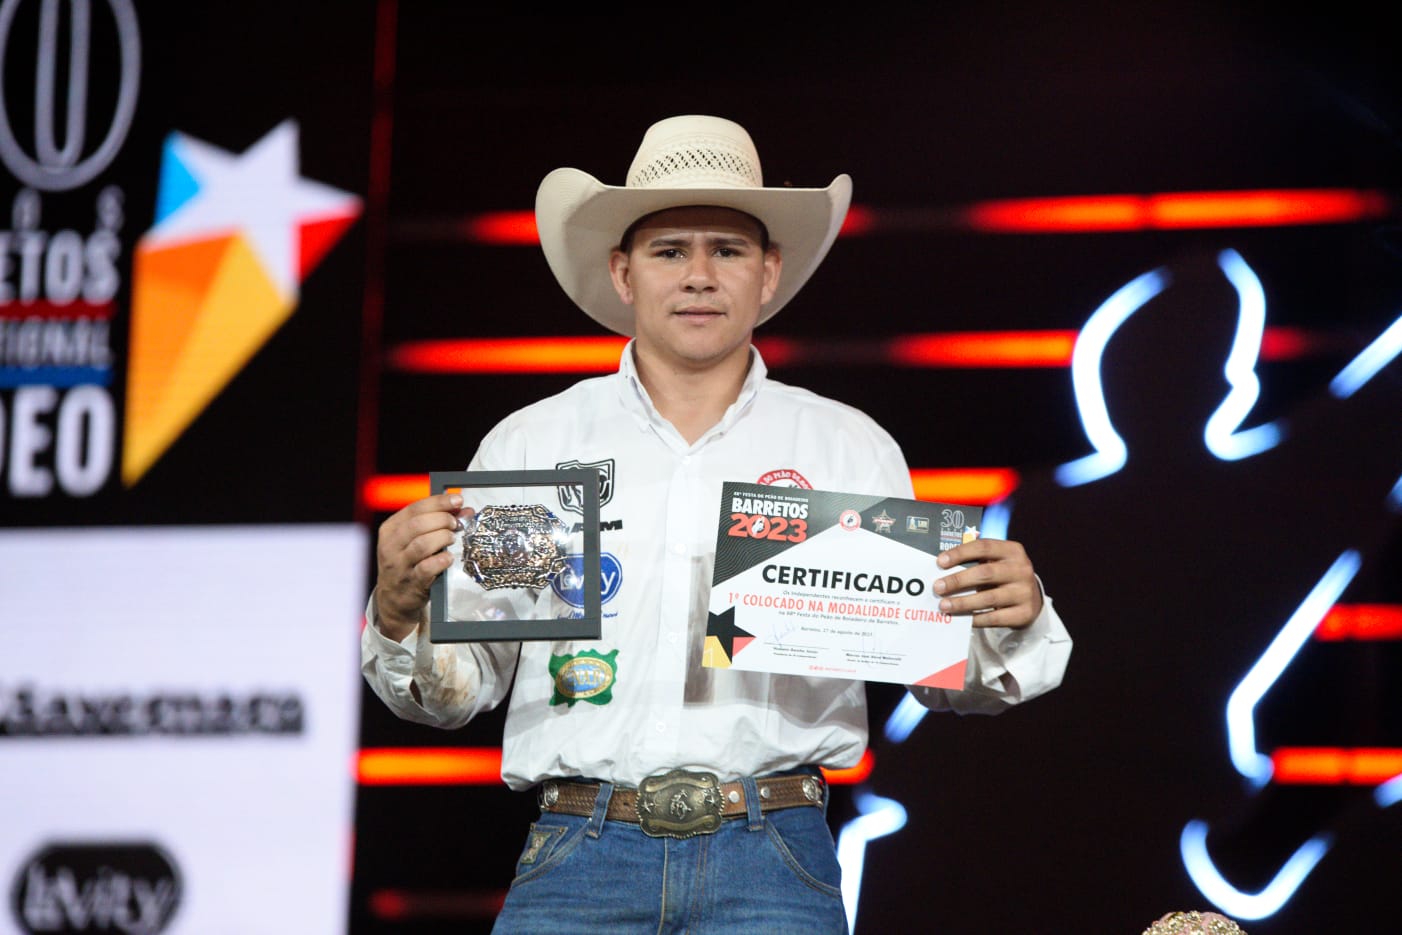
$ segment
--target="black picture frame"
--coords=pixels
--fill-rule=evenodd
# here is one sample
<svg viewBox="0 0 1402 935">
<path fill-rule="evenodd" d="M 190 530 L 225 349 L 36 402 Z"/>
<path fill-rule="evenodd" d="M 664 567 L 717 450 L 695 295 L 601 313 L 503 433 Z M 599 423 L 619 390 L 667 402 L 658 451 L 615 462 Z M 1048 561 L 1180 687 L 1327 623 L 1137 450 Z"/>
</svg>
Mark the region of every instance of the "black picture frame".
<svg viewBox="0 0 1402 935">
<path fill-rule="evenodd" d="M 555 488 L 578 485 L 582 490 L 582 514 L 584 602 L 583 615 L 579 617 L 528 619 L 459 620 L 448 617 L 447 573 L 441 574 L 432 583 L 430 595 L 430 642 L 437 644 L 487 641 L 596 640 L 600 638 L 602 617 L 600 588 L 601 566 L 599 476 L 597 471 L 582 469 L 562 470 L 478 471 L 430 472 L 430 490 L 433 495 L 452 489 L 523 487 Z M 542 500 L 556 498 L 554 489 L 542 494 Z"/>
</svg>

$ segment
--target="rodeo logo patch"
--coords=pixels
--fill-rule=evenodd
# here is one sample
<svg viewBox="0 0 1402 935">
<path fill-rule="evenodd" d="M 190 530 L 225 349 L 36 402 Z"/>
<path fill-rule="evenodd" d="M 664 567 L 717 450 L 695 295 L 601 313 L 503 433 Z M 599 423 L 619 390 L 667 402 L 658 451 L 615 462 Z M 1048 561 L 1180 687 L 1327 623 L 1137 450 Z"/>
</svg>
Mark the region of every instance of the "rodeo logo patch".
<svg viewBox="0 0 1402 935">
<path fill-rule="evenodd" d="M 598 705 L 610 703 L 617 672 L 616 657 L 619 651 L 615 649 L 605 654 L 592 650 L 587 650 L 577 655 L 552 656 L 548 667 L 555 688 L 549 703 L 552 707 L 563 703 L 571 707 L 579 700 Z"/>
</svg>

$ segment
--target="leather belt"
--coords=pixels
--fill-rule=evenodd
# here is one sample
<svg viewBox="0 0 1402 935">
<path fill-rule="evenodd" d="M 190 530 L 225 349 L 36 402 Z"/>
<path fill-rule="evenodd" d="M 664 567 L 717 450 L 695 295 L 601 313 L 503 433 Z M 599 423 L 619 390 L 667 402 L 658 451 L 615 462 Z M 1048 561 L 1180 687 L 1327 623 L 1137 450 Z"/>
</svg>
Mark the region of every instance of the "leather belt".
<svg viewBox="0 0 1402 935">
<path fill-rule="evenodd" d="M 647 777 L 637 788 L 614 787 L 606 813 L 606 819 L 638 824 L 648 835 L 681 838 L 712 833 L 727 819 L 743 817 L 748 813 L 744 784 L 738 781 L 723 783 L 712 773 L 673 770 L 663 775 Z M 794 774 L 755 778 L 761 812 L 804 806 L 822 807 L 824 798 L 824 783 L 820 775 Z M 540 786 L 538 797 L 541 811 L 587 817 L 592 815 L 600 789 L 600 784 L 568 780 L 548 780 Z"/>
</svg>

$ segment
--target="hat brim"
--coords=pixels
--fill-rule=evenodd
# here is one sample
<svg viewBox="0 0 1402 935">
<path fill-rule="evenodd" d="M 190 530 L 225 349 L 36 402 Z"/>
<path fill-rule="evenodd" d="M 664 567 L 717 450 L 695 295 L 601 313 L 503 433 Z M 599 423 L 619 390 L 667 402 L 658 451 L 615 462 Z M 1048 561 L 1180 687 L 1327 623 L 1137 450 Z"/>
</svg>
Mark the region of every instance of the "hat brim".
<svg viewBox="0 0 1402 935">
<path fill-rule="evenodd" d="M 632 188 L 606 185 L 581 170 L 560 167 L 545 177 L 536 194 L 536 219 L 539 238 L 546 260 L 564 291 L 581 309 L 610 330 L 631 337 L 634 333 L 634 310 L 619 299 L 609 276 L 608 257 L 628 227 L 642 216 L 670 208 L 701 205 L 731 208 L 752 215 L 766 225 L 771 243 L 781 250 L 784 268 L 774 298 L 762 308 L 758 322 L 765 322 L 786 305 L 811 276 L 832 245 L 846 215 L 851 200 L 851 179 L 839 174 L 827 188 Z"/>
</svg>

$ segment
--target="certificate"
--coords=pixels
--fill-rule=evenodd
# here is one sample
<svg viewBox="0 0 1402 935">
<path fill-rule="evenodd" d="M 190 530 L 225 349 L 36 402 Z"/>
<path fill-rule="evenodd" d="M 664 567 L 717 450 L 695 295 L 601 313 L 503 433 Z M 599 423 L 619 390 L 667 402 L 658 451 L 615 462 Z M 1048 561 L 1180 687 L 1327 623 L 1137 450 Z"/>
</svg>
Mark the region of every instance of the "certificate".
<svg viewBox="0 0 1402 935">
<path fill-rule="evenodd" d="M 940 569 L 935 559 L 941 551 L 977 537 L 982 507 L 730 482 L 723 484 L 703 666 L 707 667 L 886 682 L 960 690 L 964 686 L 973 616 L 940 612 L 934 581 L 961 568 Z"/>
</svg>

